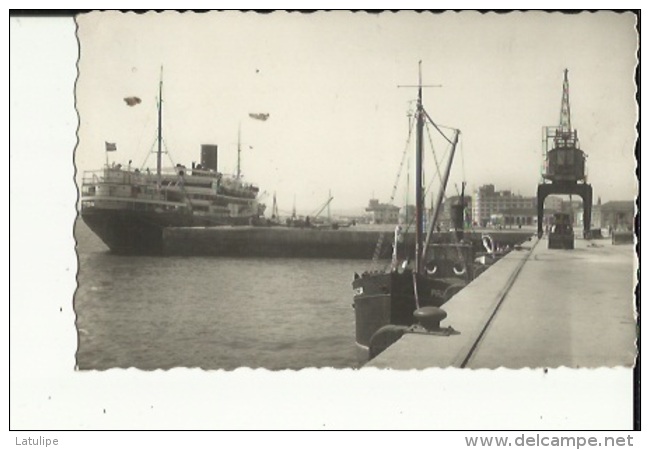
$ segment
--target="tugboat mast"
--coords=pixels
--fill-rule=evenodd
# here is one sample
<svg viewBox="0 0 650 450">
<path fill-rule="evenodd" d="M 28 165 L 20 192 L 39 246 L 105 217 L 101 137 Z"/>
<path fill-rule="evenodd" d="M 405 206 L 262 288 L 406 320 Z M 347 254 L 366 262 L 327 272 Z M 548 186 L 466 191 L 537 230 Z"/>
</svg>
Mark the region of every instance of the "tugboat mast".
<svg viewBox="0 0 650 450">
<path fill-rule="evenodd" d="M 157 183 L 160 188 L 161 182 L 161 175 L 162 153 L 162 97 L 163 75 L 163 68 L 161 65 L 161 72 L 159 86 L 158 109 L 158 135 L 157 139 L 158 143 L 157 156 Z"/>
<path fill-rule="evenodd" d="M 424 217 L 423 161 L 423 132 L 425 116 L 429 117 L 423 107 L 422 96 L 422 87 L 442 87 L 439 85 L 422 85 L 421 60 L 419 62 L 418 96 L 416 110 L 416 206 L 415 273 L 423 273 L 426 257 L 426 251 L 430 240 L 434 225 L 440 212 L 440 208 L 448 180 L 451 167 L 458 138 L 459 130 L 455 130 L 454 140 L 450 141 L 446 136 L 442 135 L 452 146 L 446 170 L 441 181 L 441 187 L 431 219 L 425 242 Z M 433 125 L 440 131 L 438 127 L 429 119 Z M 401 87 L 414 87 L 412 86 L 398 86 Z"/>
<path fill-rule="evenodd" d="M 423 252 L 423 211 L 424 205 L 422 179 L 423 154 L 422 149 L 424 119 L 423 115 L 422 96 L 422 85 L 421 60 L 419 62 L 418 97 L 416 111 L 416 181 L 416 236 L 415 259 L 415 273 L 421 273 L 422 269 L 422 263 L 421 256 Z"/>
<path fill-rule="evenodd" d="M 441 87 L 441 85 L 422 85 L 422 70 L 421 72 L 422 61 L 418 63 L 419 75 L 417 86 L 409 85 L 398 85 L 398 87 L 418 87 L 418 96 L 416 110 L 416 176 L 416 208 L 415 215 L 416 223 L 415 262 L 415 273 L 422 273 L 424 266 L 423 262 L 425 253 L 423 244 L 424 238 L 424 200 L 423 196 L 424 192 L 423 187 L 423 134 L 425 115 L 422 99 L 422 87 Z"/>
</svg>

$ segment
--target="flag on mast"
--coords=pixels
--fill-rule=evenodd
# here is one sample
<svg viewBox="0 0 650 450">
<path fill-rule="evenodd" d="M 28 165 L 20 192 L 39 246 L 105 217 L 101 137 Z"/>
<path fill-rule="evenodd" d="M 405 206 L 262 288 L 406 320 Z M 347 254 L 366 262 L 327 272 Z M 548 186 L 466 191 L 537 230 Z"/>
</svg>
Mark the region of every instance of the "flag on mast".
<svg viewBox="0 0 650 450">
<path fill-rule="evenodd" d="M 107 152 L 115 151 L 117 150 L 116 145 L 116 143 L 113 143 L 105 142 L 105 148 Z"/>
</svg>

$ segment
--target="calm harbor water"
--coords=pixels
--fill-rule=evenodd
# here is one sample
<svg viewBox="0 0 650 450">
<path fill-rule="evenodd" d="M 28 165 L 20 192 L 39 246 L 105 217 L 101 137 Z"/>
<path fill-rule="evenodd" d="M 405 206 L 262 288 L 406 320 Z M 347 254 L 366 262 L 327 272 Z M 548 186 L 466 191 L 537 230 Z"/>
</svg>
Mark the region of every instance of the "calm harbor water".
<svg viewBox="0 0 650 450">
<path fill-rule="evenodd" d="M 127 257 L 109 254 L 106 246 L 79 220 L 75 230 L 79 263 L 78 286 L 75 298 L 78 337 L 77 364 L 80 370 L 100 370 L 133 367 L 148 370 L 181 367 L 231 370 L 240 367 L 265 368 L 273 370 L 318 367 L 349 368 L 357 365 L 354 344 L 354 315 L 351 283 L 354 272 L 368 269 L 369 261 L 294 259 L 215 258 L 205 257 Z"/>
</svg>

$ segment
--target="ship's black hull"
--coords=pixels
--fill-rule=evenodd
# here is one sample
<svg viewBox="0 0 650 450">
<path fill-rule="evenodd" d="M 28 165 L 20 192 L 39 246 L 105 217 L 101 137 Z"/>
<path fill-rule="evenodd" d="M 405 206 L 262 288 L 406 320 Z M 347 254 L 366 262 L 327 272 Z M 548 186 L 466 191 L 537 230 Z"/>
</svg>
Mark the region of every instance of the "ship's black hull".
<svg viewBox="0 0 650 450">
<path fill-rule="evenodd" d="M 379 236 L 384 233 L 383 245 L 378 255 L 380 259 L 390 258 L 392 251 L 390 241 L 393 233 L 373 231 L 301 229 L 264 226 L 264 222 L 252 220 L 256 226 L 236 227 L 217 225 L 248 225 L 252 222 L 250 217 L 216 219 L 209 216 L 203 216 L 181 211 L 140 211 L 129 209 L 88 208 L 83 210 L 81 216 L 90 229 L 106 244 L 113 253 L 129 255 L 157 255 L 265 257 L 343 258 L 352 259 L 368 259 L 376 248 Z M 444 264 L 439 264 L 436 273 L 437 279 L 454 275 L 447 260 L 456 259 L 457 249 L 454 245 L 442 245 L 439 250 L 437 242 L 444 242 L 450 239 L 450 233 L 434 234 L 432 248 L 439 257 L 443 257 Z M 507 238 L 510 244 L 519 243 L 529 236 L 522 233 L 504 233 L 494 241 Z M 469 235 L 465 238 L 473 242 L 473 248 L 481 244 L 481 234 Z M 464 262 L 465 267 L 471 267 L 472 256 Z M 471 272 L 468 277 L 473 278 Z"/>
<path fill-rule="evenodd" d="M 122 209 L 111 209 L 91 208 L 83 211 L 81 217 L 89 227 L 109 248 L 112 253 L 128 255 L 161 255 L 165 253 L 164 236 L 163 229 L 168 228 L 195 227 L 206 227 L 222 225 L 245 225 L 251 223 L 251 218 L 246 217 L 217 219 L 213 217 L 195 215 L 188 212 L 170 211 L 138 211 Z"/>
<path fill-rule="evenodd" d="M 134 255 L 159 255 L 163 253 L 163 228 L 173 226 L 192 226 L 193 221 L 190 215 L 173 212 L 142 212 L 127 210 L 90 209 L 81 213 L 84 221 L 95 234 L 109 247 L 110 251 L 117 254 Z"/>
<path fill-rule="evenodd" d="M 393 232 L 385 230 L 376 230 L 360 227 L 350 227 L 337 229 L 301 228 L 266 225 L 262 222 L 256 226 L 234 227 L 171 227 L 164 230 L 164 251 L 167 256 L 216 256 L 264 258 L 327 258 L 368 260 L 376 253 L 377 259 L 386 260 L 390 259 L 393 252 L 392 246 Z M 487 251 L 483 246 L 480 233 L 466 234 L 465 239 L 472 244 L 449 243 L 452 239 L 450 231 L 433 235 L 430 245 L 430 252 L 441 263 L 428 267 L 438 278 L 453 277 L 459 275 L 452 270 L 459 260 L 458 253 L 465 255 L 464 264 L 457 265 L 456 269 L 469 268 L 467 278 L 473 278 L 471 263 L 476 253 Z M 530 234 L 504 232 L 491 239 L 503 246 L 507 245 L 514 246 L 528 238 Z M 403 254 L 414 254 L 414 245 L 410 235 L 405 235 Z M 381 240 L 382 244 L 378 252 L 376 247 Z"/>
<path fill-rule="evenodd" d="M 439 307 L 466 284 L 463 279 L 450 279 L 434 278 L 424 275 L 416 274 L 414 279 L 414 273 L 408 270 L 402 273 L 394 272 L 364 274 L 353 281 L 356 334 L 356 341 L 359 360 L 363 362 L 368 360 L 372 339 L 376 332 L 387 325 L 402 326 L 409 326 L 414 324 L 414 318 L 413 314 L 418 307 L 433 306 Z M 415 295 L 417 285 L 417 302 Z"/>
</svg>

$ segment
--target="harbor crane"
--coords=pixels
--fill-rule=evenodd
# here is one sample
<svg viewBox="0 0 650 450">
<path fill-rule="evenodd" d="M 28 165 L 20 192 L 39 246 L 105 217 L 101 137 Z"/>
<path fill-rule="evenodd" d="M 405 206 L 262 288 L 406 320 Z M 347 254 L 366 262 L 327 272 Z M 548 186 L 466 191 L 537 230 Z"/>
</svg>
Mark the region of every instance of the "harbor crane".
<svg viewBox="0 0 650 450">
<path fill-rule="evenodd" d="M 581 197 L 583 201 L 584 221 L 584 236 L 589 237 L 590 233 L 592 201 L 593 193 L 591 185 L 587 183 L 585 167 L 586 154 L 580 148 L 577 132 L 571 125 L 569 94 L 568 69 L 565 68 L 559 126 L 543 128 L 544 170 L 542 174 L 542 183 L 538 184 L 537 195 L 538 237 L 543 235 L 543 228 L 544 202 L 547 196 L 554 194 L 575 194 Z"/>
</svg>

